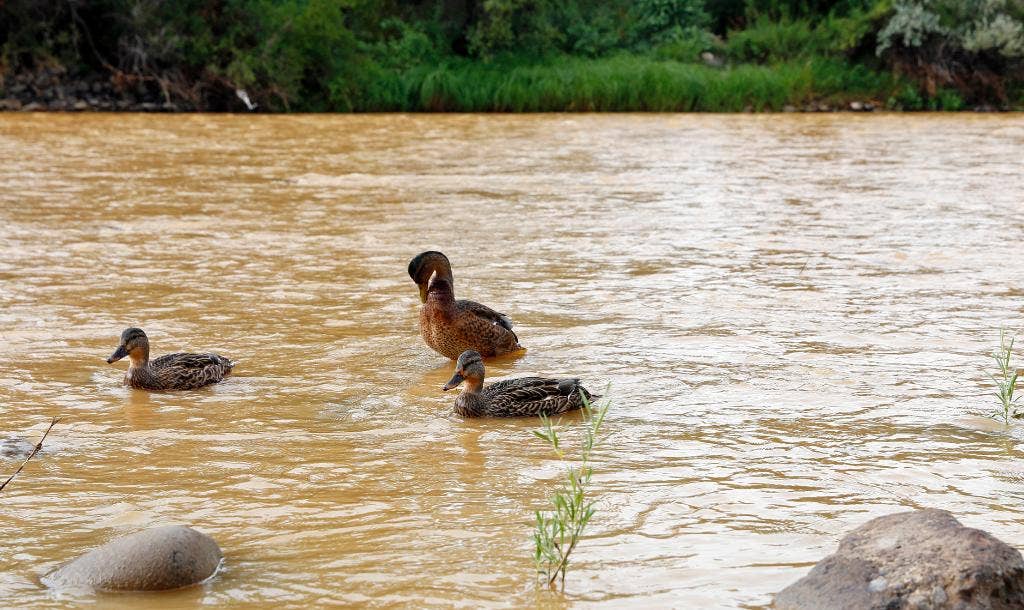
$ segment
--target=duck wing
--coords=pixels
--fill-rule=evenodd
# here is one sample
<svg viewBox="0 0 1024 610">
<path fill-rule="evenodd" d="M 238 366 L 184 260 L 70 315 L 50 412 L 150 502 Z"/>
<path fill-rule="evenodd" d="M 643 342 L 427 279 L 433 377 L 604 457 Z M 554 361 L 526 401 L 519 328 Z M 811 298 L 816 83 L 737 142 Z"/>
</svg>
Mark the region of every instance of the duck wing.
<svg viewBox="0 0 1024 610">
<path fill-rule="evenodd" d="M 477 302 L 468 300 L 456 300 L 455 305 L 458 310 L 470 313 L 502 327 L 511 332 L 513 324 L 510 318 L 505 314 L 496 311 L 491 308 Z"/>
<path fill-rule="evenodd" d="M 156 377 L 169 389 L 192 389 L 220 381 L 231 371 L 234 363 L 225 357 L 212 353 L 174 353 L 162 356 L 152 361 L 151 366 Z"/>
<path fill-rule="evenodd" d="M 504 416 L 529 416 L 558 414 L 581 408 L 583 403 L 580 394 L 581 387 L 578 379 L 554 379 L 533 377 L 501 381 L 484 388 L 483 393 L 488 400 L 488 414 Z"/>
<path fill-rule="evenodd" d="M 511 330 L 512 324 L 508 317 L 492 309 L 472 301 L 460 300 L 455 302 L 455 311 L 450 327 L 446 330 L 458 345 L 458 350 L 454 355 L 447 353 L 445 354 L 454 359 L 464 350 L 473 349 L 486 357 L 504 354 L 521 349 L 517 335 Z"/>
</svg>

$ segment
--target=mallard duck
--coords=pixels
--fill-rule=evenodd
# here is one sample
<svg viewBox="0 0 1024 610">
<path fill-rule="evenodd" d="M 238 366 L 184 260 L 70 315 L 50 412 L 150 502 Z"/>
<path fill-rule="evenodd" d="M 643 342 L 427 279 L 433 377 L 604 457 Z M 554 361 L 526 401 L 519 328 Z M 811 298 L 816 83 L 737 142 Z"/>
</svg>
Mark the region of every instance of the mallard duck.
<svg viewBox="0 0 1024 610">
<path fill-rule="evenodd" d="M 581 408 L 584 404 L 584 397 L 588 401 L 595 397 L 582 387 L 577 378 L 555 379 L 528 377 L 505 380 L 483 387 L 485 371 L 481 355 L 477 351 L 467 350 L 458 357 L 455 374 L 443 387 L 444 392 L 453 389 L 465 381 L 467 387 L 455 400 L 454 412 L 463 417 L 489 416 L 494 417 L 515 417 L 559 414 Z"/>
<path fill-rule="evenodd" d="M 424 304 L 420 313 L 420 327 L 422 336 L 427 345 L 439 353 L 453 360 L 457 359 L 463 351 L 473 350 L 486 357 L 493 357 L 523 349 L 519 344 L 517 335 L 512 331 L 512 323 L 508 316 L 474 301 L 455 299 L 450 262 L 444 254 L 436 251 L 426 251 L 413 258 L 408 267 L 409 274 L 419 287 L 421 300 Z"/>
<path fill-rule="evenodd" d="M 106 362 L 111 363 L 128 356 L 131 362 L 124 379 L 125 384 L 134 388 L 152 390 L 184 390 L 193 389 L 221 381 L 231 370 L 234 363 L 226 358 L 213 353 L 174 353 L 162 356 L 152 361 L 148 360 L 150 352 L 148 338 L 141 329 L 132 327 L 125 330 L 121 335 L 119 346 Z"/>
</svg>

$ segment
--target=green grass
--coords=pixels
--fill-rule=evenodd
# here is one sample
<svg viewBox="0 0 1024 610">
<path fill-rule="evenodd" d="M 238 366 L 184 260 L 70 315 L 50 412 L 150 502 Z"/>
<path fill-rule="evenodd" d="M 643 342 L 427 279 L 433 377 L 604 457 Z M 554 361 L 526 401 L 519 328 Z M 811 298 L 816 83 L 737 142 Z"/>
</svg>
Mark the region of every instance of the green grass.
<svg viewBox="0 0 1024 610">
<path fill-rule="evenodd" d="M 600 439 L 599 434 L 610 404 L 607 398 L 603 403 L 594 406 L 584 397 L 584 421 L 586 425 L 579 464 L 570 466 L 567 470 L 564 479 L 552 498 L 552 511 L 535 511 L 536 522 L 534 535 L 534 559 L 538 576 L 549 586 L 553 586 L 558 580 L 563 588 L 570 558 L 594 512 L 594 503 L 587 494 L 593 472 L 591 465 L 591 453 Z M 548 417 L 542 416 L 542 429 L 534 431 L 534 435 L 545 441 L 560 458 L 564 458 L 558 434 L 558 427 Z"/>
<path fill-rule="evenodd" d="M 992 414 L 995 419 L 1001 419 L 1005 424 L 1009 424 L 1011 418 L 1019 417 L 1023 415 L 1017 410 L 1020 405 L 1020 398 L 1014 396 L 1018 379 L 1020 372 L 1010 363 L 1015 337 L 1007 336 L 1004 330 L 1000 330 L 1000 345 L 991 355 L 996 362 L 999 373 L 991 375 L 993 380 L 996 384 L 997 390 L 995 394 L 999 401 L 999 410 Z"/>
<path fill-rule="evenodd" d="M 590 59 L 564 57 L 526 65 L 514 62 L 451 62 L 435 67 L 420 67 L 402 72 L 381 72 L 364 92 L 363 99 L 353 104 L 357 110 L 460 112 L 576 112 L 605 111 L 707 112 L 778 111 L 788 105 L 799 106 L 815 100 L 843 104 L 853 100 L 887 99 L 895 94 L 898 83 L 893 77 L 836 59 L 809 59 L 766 66 L 749 64 L 720 68 L 637 55 L 622 55 L 608 58 Z"/>
</svg>

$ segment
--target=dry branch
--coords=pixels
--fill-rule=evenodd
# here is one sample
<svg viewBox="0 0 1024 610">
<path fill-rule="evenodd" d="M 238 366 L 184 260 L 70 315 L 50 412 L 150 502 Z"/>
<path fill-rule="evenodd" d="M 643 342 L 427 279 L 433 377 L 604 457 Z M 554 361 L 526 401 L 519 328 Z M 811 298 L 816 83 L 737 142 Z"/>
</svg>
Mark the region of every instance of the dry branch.
<svg viewBox="0 0 1024 610">
<path fill-rule="evenodd" d="M 0 492 L 18 475 L 29 461 L 42 449 L 43 443 L 52 428 L 61 421 L 61 417 L 53 417 L 50 424 L 39 441 L 35 446 L 31 453 L 11 476 L 2 484 L 0 484 Z"/>
</svg>

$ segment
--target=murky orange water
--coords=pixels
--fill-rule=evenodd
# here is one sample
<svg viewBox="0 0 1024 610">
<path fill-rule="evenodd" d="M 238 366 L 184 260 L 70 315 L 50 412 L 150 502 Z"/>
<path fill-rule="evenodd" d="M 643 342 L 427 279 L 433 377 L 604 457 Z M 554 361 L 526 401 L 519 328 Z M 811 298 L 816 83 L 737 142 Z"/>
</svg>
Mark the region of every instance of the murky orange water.
<svg viewBox="0 0 1024 610">
<path fill-rule="evenodd" d="M 489 377 L 526 374 L 579 375 L 595 390 L 611 384 L 612 406 L 592 488 L 599 508 L 567 581 L 565 600 L 574 605 L 701 608 L 758 607 L 830 551 L 843 533 L 871 517 L 919 506 L 941 507 L 1024 548 L 1024 432 L 980 417 L 996 406 L 986 374 L 1000 326 L 1024 327 L 1021 238 L 1024 233 L 1024 125 L 1018 116 L 162 116 L 0 115 L 0 432 L 36 440 L 52 415 L 64 416 L 42 452 L 0 496 L 0 593 L 3 607 L 69 607 L 81 598 L 40 588 L 39 575 L 111 537 L 155 525 L 186 522 L 216 537 L 227 556 L 225 571 L 203 588 L 143 598 L 145 606 L 306 607 L 328 603 L 415 606 L 530 606 L 562 603 L 532 584 L 532 510 L 544 507 L 562 465 L 530 433 L 535 421 L 460 420 L 449 413 L 453 397 L 439 391 L 452 366 L 423 345 L 417 331 L 418 292 L 406 274 L 407 260 L 424 249 L 442 249 L 453 261 L 457 293 L 510 313 L 528 354 L 488 364 Z M 147 330 L 155 353 L 213 349 L 240 361 L 235 375 L 223 384 L 189 393 L 152 394 L 119 386 L 125 363 L 104 363 L 129 324 Z M 137 596 L 100 596 L 110 606 L 138 607 Z"/>
</svg>

